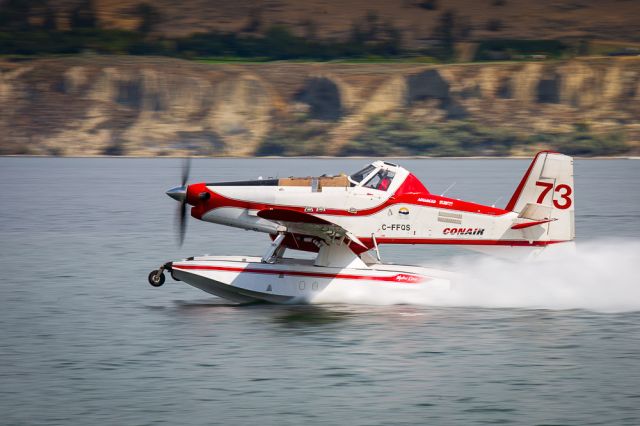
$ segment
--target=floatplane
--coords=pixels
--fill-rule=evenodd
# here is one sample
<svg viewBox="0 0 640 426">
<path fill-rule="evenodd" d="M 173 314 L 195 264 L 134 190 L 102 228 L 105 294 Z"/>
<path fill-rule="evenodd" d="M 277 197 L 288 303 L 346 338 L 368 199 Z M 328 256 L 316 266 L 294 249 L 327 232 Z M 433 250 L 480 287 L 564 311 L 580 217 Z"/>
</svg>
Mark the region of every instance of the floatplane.
<svg viewBox="0 0 640 426">
<path fill-rule="evenodd" d="M 549 247 L 569 243 L 574 239 L 574 194 L 572 157 L 544 150 L 536 155 L 505 207 L 501 208 L 446 197 L 429 192 L 416 176 L 401 166 L 385 161 L 375 161 L 352 175 L 320 176 L 188 184 L 189 166 L 183 168 L 182 185 L 165 192 L 179 203 L 180 242 L 184 239 L 188 205 L 192 217 L 199 220 L 269 234 L 271 242 L 263 256 L 197 256 L 165 263 L 148 275 L 148 282 L 157 288 L 165 283 L 165 270 L 172 278 L 233 302 L 308 303 L 327 291 L 348 286 L 382 286 L 401 289 L 429 287 L 448 283 L 447 272 L 428 268 L 382 263 L 378 246 L 385 244 L 424 244 L 455 245 L 492 254 L 514 251 L 539 252 Z M 314 259 L 297 259 L 285 257 L 287 249 L 316 253 Z"/>
</svg>

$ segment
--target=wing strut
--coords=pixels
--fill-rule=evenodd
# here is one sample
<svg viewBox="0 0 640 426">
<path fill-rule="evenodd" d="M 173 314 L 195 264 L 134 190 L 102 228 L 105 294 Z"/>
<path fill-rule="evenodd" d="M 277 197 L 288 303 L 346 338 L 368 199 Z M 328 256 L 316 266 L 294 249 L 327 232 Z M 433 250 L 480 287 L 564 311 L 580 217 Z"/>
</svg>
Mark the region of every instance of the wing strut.
<svg viewBox="0 0 640 426">
<path fill-rule="evenodd" d="M 285 248 L 282 244 L 285 237 L 285 235 L 282 231 L 271 243 L 261 260 L 262 263 L 267 263 L 272 264 L 276 262 L 278 258 L 282 256 Z"/>
<path fill-rule="evenodd" d="M 374 245 L 376 256 L 379 263 L 381 260 L 379 249 L 376 238 L 374 233 L 372 233 L 372 240 Z"/>
</svg>

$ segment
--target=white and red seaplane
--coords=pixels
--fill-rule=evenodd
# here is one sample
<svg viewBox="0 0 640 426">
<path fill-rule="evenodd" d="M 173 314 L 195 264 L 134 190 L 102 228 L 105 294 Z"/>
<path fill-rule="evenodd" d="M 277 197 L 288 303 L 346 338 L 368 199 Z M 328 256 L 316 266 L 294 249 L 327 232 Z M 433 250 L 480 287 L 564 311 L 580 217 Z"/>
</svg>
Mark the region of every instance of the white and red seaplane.
<svg viewBox="0 0 640 426">
<path fill-rule="evenodd" d="M 166 263 L 149 274 L 149 283 L 160 287 L 165 281 L 163 272 L 168 270 L 173 278 L 233 302 L 246 303 L 261 301 L 280 303 L 303 303 L 311 301 L 322 293 L 344 286 L 389 286 L 397 288 L 411 288 L 437 285 L 447 282 L 446 273 L 421 267 L 381 263 L 378 247 L 383 244 L 452 244 L 486 252 L 515 251 L 539 252 L 549 246 L 570 242 L 574 239 L 573 158 L 558 153 L 545 151 L 537 154 L 505 208 L 498 208 L 432 194 L 413 174 L 398 165 L 378 160 L 352 175 L 270 179 L 230 182 L 187 184 L 188 166 L 183 173 L 182 186 L 167 191 L 168 195 L 181 203 L 181 241 L 184 235 L 187 204 L 192 206 L 191 216 L 200 220 L 269 234 L 272 241 L 263 257 L 237 256 L 200 256 Z M 314 260 L 284 258 L 285 250 L 299 250 L 317 253 Z"/>
</svg>

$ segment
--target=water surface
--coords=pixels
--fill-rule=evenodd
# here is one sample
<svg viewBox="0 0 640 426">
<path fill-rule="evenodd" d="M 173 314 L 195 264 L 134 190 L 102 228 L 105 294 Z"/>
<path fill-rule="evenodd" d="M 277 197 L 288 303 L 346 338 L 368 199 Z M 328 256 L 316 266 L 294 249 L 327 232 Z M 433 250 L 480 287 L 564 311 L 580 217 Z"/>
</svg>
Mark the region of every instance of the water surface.
<svg viewBox="0 0 640 426">
<path fill-rule="evenodd" d="M 640 236 L 640 163 L 632 161 L 576 161 L 577 237 L 604 251 L 568 272 L 544 269 L 536 281 L 535 272 L 507 275 L 506 281 L 538 298 L 537 289 L 562 298 L 563 304 L 546 303 L 542 296 L 539 309 L 522 302 L 530 297 L 504 299 L 505 285 L 478 290 L 478 299 L 451 306 L 376 304 L 372 305 L 328 304 L 313 306 L 234 306 L 186 285 L 170 281 L 158 290 L 146 284 L 146 274 L 163 262 L 196 254 L 262 254 L 268 239 L 263 235 L 190 220 L 186 244 L 178 249 L 173 233 L 176 204 L 163 191 L 179 184 L 180 161 L 167 159 L 78 159 L 0 158 L 0 269 L 0 405 L 3 424 L 362 424 L 502 424 L 640 425 L 640 294 L 631 275 Z M 527 166 L 527 160 L 399 160 L 401 164 L 415 172 L 432 192 L 440 193 L 456 181 L 448 196 L 504 206 Z M 367 160 L 227 160 L 194 160 L 191 179 L 208 181 L 355 171 Z M 385 261 L 426 264 L 451 262 L 477 268 L 478 274 L 497 268 L 457 248 L 383 247 Z M 623 305 L 607 303 L 622 298 L 629 302 Z M 611 270 L 595 264 L 601 259 Z M 587 295 L 597 301 L 584 304 Z"/>
</svg>

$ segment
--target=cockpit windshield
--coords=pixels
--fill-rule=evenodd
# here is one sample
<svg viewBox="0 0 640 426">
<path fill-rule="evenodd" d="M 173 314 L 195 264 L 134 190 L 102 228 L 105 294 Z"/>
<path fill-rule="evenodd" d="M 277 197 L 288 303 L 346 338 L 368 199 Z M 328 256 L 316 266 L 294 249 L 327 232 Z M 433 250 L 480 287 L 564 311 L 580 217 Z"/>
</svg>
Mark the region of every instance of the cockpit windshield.
<svg viewBox="0 0 640 426">
<path fill-rule="evenodd" d="M 368 165 L 368 166 L 361 170 L 349 176 L 351 182 L 357 185 L 359 183 L 376 169 L 376 167 L 372 165 Z"/>
</svg>

